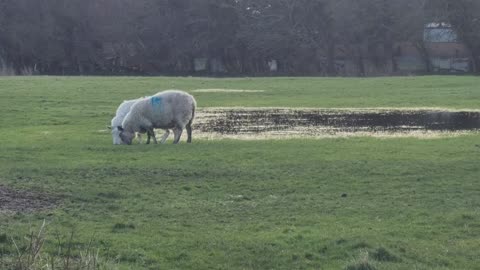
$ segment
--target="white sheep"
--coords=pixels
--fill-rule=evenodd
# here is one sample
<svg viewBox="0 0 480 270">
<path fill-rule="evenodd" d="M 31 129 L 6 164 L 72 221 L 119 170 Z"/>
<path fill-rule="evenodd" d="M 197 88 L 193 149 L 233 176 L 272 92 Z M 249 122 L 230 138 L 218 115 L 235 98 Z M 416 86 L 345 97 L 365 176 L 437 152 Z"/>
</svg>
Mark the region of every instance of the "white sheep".
<svg viewBox="0 0 480 270">
<path fill-rule="evenodd" d="M 195 115 L 196 101 L 192 96 L 185 92 L 177 90 L 167 90 L 156 94 L 150 97 L 143 98 L 135 102 L 131 107 L 124 119 L 121 126 L 116 126 L 120 132 L 119 136 L 123 142 L 130 145 L 135 136 L 135 132 L 146 132 L 148 136 L 147 145 L 150 141 L 150 137 L 153 137 L 154 143 L 157 143 L 154 131 L 154 127 L 167 130 L 160 142 L 164 143 L 170 133 L 168 129 L 172 129 L 174 134 L 174 144 L 178 144 L 184 128 L 187 130 L 187 142 L 191 144 L 192 138 L 192 123 Z"/>
<path fill-rule="evenodd" d="M 123 143 L 120 137 L 120 130 L 116 127 L 121 126 L 121 125 L 125 117 L 128 113 L 129 112 L 131 107 L 135 102 L 139 100 L 140 99 L 135 99 L 133 100 L 126 100 L 122 102 L 118 108 L 117 108 L 115 117 L 111 119 L 111 126 L 107 127 L 112 130 L 111 131 L 112 136 L 114 145 L 122 144 Z"/>
<path fill-rule="evenodd" d="M 113 140 L 113 144 L 116 145 L 123 144 L 123 142 L 120 137 L 120 132 L 121 132 L 118 128 L 122 123 L 125 117 L 134 103 L 142 99 L 143 98 L 138 98 L 140 99 L 127 100 L 123 101 L 119 106 L 116 111 L 116 114 L 114 118 L 112 118 L 111 122 L 111 126 L 108 126 L 109 129 L 111 129 L 112 138 Z M 141 142 L 141 133 L 145 133 L 147 131 L 143 131 L 141 132 L 137 132 L 137 136 L 140 142 Z"/>
</svg>

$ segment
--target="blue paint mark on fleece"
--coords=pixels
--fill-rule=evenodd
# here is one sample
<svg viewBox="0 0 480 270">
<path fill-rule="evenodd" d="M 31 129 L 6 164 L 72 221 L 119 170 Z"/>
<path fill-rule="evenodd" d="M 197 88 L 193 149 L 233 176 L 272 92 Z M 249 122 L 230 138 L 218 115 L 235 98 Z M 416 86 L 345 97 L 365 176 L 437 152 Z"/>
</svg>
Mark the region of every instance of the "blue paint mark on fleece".
<svg viewBox="0 0 480 270">
<path fill-rule="evenodd" d="M 162 104 L 162 99 L 161 97 L 157 97 L 153 96 L 155 97 L 151 97 L 151 103 L 152 107 L 153 107 L 160 110 L 162 109 L 161 102 Z"/>
</svg>

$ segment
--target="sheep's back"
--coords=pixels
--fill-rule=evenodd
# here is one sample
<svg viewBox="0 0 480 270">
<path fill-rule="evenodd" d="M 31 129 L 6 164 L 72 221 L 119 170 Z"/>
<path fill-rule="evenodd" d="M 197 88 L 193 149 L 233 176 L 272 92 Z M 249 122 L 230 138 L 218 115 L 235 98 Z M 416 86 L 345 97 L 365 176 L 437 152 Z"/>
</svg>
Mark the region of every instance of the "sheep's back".
<svg viewBox="0 0 480 270">
<path fill-rule="evenodd" d="M 156 128 L 171 128 L 177 125 L 184 126 L 191 120 L 193 113 L 193 109 L 196 103 L 192 96 L 184 92 L 176 90 L 169 90 L 158 93 L 150 98 L 152 114 L 154 119 L 153 123 Z M 156 103 L 160 103 L 157 106 Z"/>
</svg>

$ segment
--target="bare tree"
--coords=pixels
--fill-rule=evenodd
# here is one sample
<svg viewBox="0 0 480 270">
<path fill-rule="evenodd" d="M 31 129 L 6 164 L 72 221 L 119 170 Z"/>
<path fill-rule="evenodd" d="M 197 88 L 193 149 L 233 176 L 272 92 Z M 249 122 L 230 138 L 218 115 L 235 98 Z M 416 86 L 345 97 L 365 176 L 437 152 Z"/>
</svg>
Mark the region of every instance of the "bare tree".
<svg viewBox="0 0 480 270">
<path fill-rule="evenodd" d="M 46 74 L 190 74 L 195 72 L 194 63 L 196 58 L 207 58 L 208 72 L 225 72 L 229 74 L 266 74 L 270 72 L 269 61 L 276 60 L 279 74 L 298 75 L 355 75 L 359 76 L 389 74 L 397 72 L 396 56 L 398 44 L 405 42 L 415 44 L 422 56 L 428 71 L 430 64 L 430 57 L 423 39 L 423 28 L 426 23 L 433 20 L 449 22 L 455 27 L 459 37 L 470 50 L 474 69 L 478 72 L 480 65 L 480 2 L 472 0 L 282 0 L 71 0 L 0 0 L 0 64 L 11 67 L 16 73 L 33 70 Z"/>
</svg>

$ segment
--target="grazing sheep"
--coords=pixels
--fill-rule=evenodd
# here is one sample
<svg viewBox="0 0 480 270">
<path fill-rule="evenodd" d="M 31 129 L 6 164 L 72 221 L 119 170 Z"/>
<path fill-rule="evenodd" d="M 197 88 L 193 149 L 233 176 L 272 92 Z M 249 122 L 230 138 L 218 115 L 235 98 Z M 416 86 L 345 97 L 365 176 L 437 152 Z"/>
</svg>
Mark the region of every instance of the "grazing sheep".
<svg viewBox="0 0 480 270">
<path fill-rule="evenodd" d="M 123 101 L 117 109 L 115 117 L 111 119 L 111 126 L 107 127 L 112 130 L 111 131 L 112 136 L 114 145 L 124 144 L 120 137 L 120 131 L 118 128 L 122 123 L 125 117 L 134 103 L 142 99 L 143 98 L 138 98 L 140 99 L 127 100 Z M 138 137 L 140 142 L 141 142 L 141 134 L 145 133 L 147 131 L 141 131 L 136 133 Z M 166 140 L 167 138 L 169 133 L 168 129 L 164 136 Z"/>
<path fill-rule="evenodd" d="M 129 112 L 131 107 L 135 102 L 139 100 L 140 99 L 136 99 L 132 100 L 127 100 L 123 101 L 117 109 L 115 117 L 111 119 L 111 126 L 107 127 L 112 130 L 111 131 L 112 136 L 114 145 L 122 144 L 123 142 L 120 137 L 120 130 L 116 127 L 121 126 L 121 125 L 125 117 L 128 113 Z"/>
<path fill-rule="evenodd" d="M 173 143 L 176 144 L 179 142 L 183 129 L 187 129 L 187 142 L 191 144 L 192 138 L 192 130 L 191 125 L 195 116 L 196 103 L 195 99 L 189 94 L 182 91 L 174 90 L 170 90 L 157 93 L 153 96 L 141 99 L 134 103 L 125 117 L 121 126 L 116 126 L 120 132 L 119 136 L 124 143 L 131 144 L 136 132 L 147 132 L 148 137 L 147 144 L 150 142 L 150 137 L 153 137 L 154 143 L 158 143 L 154 133 L 154 128 L 159 128 L 167 130 L 160 143 L 164 143 L 169 134 L 168 129 L 173 129 L 174 137 Z"/>
</svg>

